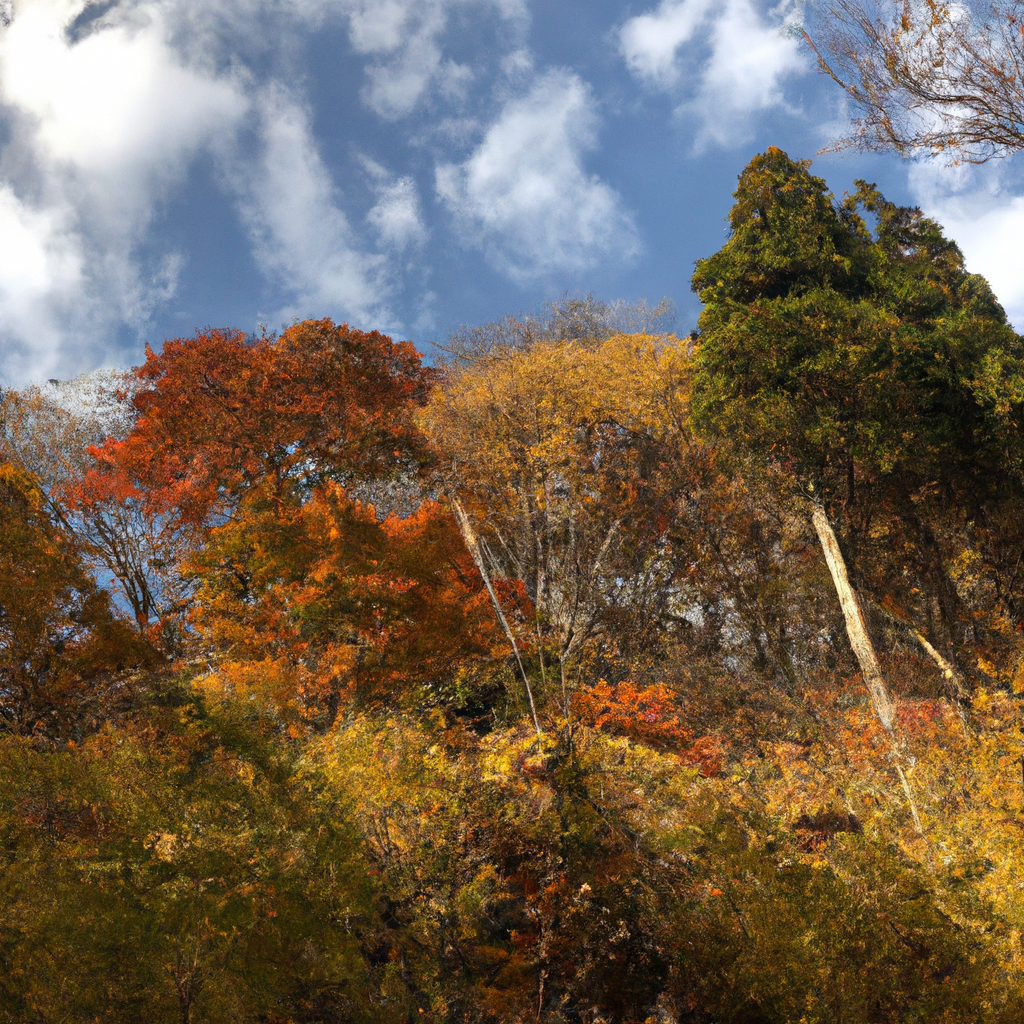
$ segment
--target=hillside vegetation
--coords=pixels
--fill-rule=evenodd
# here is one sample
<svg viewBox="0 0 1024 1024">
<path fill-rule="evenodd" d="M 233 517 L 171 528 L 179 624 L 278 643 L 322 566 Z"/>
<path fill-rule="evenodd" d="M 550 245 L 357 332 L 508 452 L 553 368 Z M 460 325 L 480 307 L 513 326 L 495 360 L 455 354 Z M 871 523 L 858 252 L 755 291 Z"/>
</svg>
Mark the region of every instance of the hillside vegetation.
<svg viewBox="0 0 1024 1024">
<path fill-rule="evenodd" d="M 452 1024 L 1010 1024 L 1024 1019 L 1024 347 L 985 281 L 965 270 L 960 249 L 918 211 L 894 206 L 866 182 L 841 202 L 802 164 L 774 149 L 754 159 L 740 179 L 727 242 L 693 274 L 704 312 L 689 338 L 662 332 L 660 311 L 575 300 L 457 334 L 431 366 L 410 345 L 325 320 L 298 322 L 276 337 L 215 329 L 167 342 L 136 369 L 3 393 L 0 410 L 0 1021 L 12 1024 L 367 1024 L 424 1021 Z"/>
</svg>

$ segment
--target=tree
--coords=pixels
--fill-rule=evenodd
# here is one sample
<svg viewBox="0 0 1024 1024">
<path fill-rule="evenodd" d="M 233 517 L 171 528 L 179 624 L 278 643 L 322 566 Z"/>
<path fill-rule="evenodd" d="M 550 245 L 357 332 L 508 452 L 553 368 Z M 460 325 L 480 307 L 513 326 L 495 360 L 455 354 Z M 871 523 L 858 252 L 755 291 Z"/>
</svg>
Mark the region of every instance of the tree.
<svg viewBox="0 0 1024 1024">
<path fill-rule="evenodd" d="M 516 582 L 525 601 L 508 608 L 508 617 L 519 620 L 517 644 L 537 652 L 543 685 L 550 657 L 553 684 L 566 702 L 572 673 L 593 644 L 625 663 L 654 647 L 673 614 L 673 584 L 680 570 L 669 536 L 684 487 L 680 456 L 685 410 L 682 348 L 674 339 L 620 334 L 607 339 L 539 342 L 524 350 L 502 349 L 461 368 L 452 367 L 425 410 L 421 420 L 437 449 L 441 484 L 463 519 L 464 531 L 483 571 Z"/>
<path fill-rule="evenodd" d="M 0 399 L 1 447 L 5 457 L 38 479 L 52 516 L 76 537 L 82 554 L 91 567 L 120 588 L 121 595 L 141 630 L 146 631 L 154 619 L 165 618 L 183 599 L 174 570 L 182 538 L 172 518 L 155 512 L 135 494 L 115 485 L 110 476 L 91 477 L 91 486 L 83 489 L 83 482 L 95 467 L 91 447 L 125 440 L 137 417 L 131 398 L 138 380 L 130 373 L 99 371 L 70 380 L 6 392 Z"/>
<path fill-rule="evenodd" d="M 670 330 L 675 318 L 673 304 L 667 297 L 652 308 L 645 298 L 631 304 L 620 300 L 608 304 L 589 293 L 581 298 L 566 294 L 561 300 L 545 303 L 539 312 L 506 315 L 497 321 L 475 326 L 463 325 L 443 343 L 434 343 L 446 361 L 455 365 L 468 365 L 504 354 L 527 350 L 539 343 L 576 342 L 585 346 L 598 344 L 616 335 L 629 334 L 666 335 Z"/>
<path fill-rule="evenodd" d="M 124 489 L 144 492 L 151 506 L 173 512 L 181 522 L 204 525 L 230 515 L 244 494 L 269 482 L 278 501 L 300 500 L 305 489 L 329 478 L 340 482 L 394 476 L 404 467 L 416 465 L 424 450 L 423 440 L 410 421 L 410 408 L 423 402 L 432 374 L 409 343 L 396 343 L 377 332 L 365 333 L 324 320 L 296 323 L 279 337 L 249 338 L 239 332 L 215 331 L 166 342 L 159 354 L 149 350 L 146 363 L 137 370 L 140 384 L 133 400 L 139 419 L 124 441 L 111 440 L 96 452 L 101 474 L 108 471 Z"/>
<path fill-rule="evenodd" d="M 208 1021 L 368 1022 L 391 1019 L 379 1008 L 359 937 L 377 928 L 372 887 L 349 814 L 335 804 L 329 817 L 317 804 L 315 771 L 299 772 L 300 749 L 278 739 L 278 722 L 244 702 L 205 697 L 182 678 L 152 680 L 135 696 L 131 714 L 76 744 L 45 746 L 21 737 L 0 736 L 0 846 L 0 1022 L 113 1021 L 125 1024 L 197 1024 Z"/>
<path fill-rule="evenodd" d="M 445 731 L 443 742 L 429 724 L 391 715 L 377 726 L 361 718 L 311 742 L 310 751 L 328 807 L 359 822 L 377 876 L 396 1003 L 403 994 L 413 1016 L 444 1016 L 459 1023 L 483 1020 L 559 1022 L 590 1017 L 612 1021 L 663 1019 L 721 1022 L 876 1020 L 1012 1021 L 999 1013 L 1008 987 L 1004 947 L 1016 958 L 1016 934 L 999 940 L 961 922 L 979 906 L 960 889 L 938 893 L 928 870 L 859 827 L 855 818 L 784 825 L 785 812 L 769 813 L 759 795 L 769 789 L 782 806 L 787 796 L 774 755 L 752 757 L 747 781 L 703 775 L 673 754 L 580 726 L 573 758 L 554 759 L 538 746 L 527 723 L 480 737 Z"/>
<path fill-rule="evenodd" d="M 411 408 L 423 401 L 432 375 L 409 343 L 395 343 L 377 332 L 364 333 L 324 320 L 295 324 L 278 337 L 249 338 L 240 332 L 215 331 L 166 342 L 159 354 L 148 349 L 147 361 L 135 371 L 132 398 L 135 419 L 125 437 L 110 437 L 92 450 L 94 465 L 62 493 L 65 501 L 83 521 L 104 526 L 104 545 L 141 620 L 157 612 L 175 621 L 191 599 L 181 568 L 204 543 L 205 530 L 232 517 L 250 491 L 270 496 L 277 509 L 301 504 L 312 488 L 329 479 L 350 485 L 416 475 L 426 447 L 410 419 Z M 158 600 L 165 591 L 173 600 Z"/>
<path fill-rule="evenodd" d="M 794 515 L 772 497 L 771 482 L 726 462 L 713 445 L 697 438 L 689 426 L 692 374 L 689 344 L 671 336 L 619 335 L 609 338 L 536 341 L 529 346 L 482 345 L 474 358 L 447 368 L 421 419 L 437 448 L 442 490 L 464 510 L 464 530 L 484 572 L 516 584 L 503 610 L 530 684 L 571 709 L 574 685 L 662 684 L 668 677 L 706 709 L 714 703 L 712 679 L 720 680 L 722 699 L 735 707 L 738 688 L 785 716 L 802 715 L 796 665 L 821 667 L 823 630 L 832 631 L 834 611 L 820 602 L 816 563 Z"/>
<path fill-rule="evenodd" d="M 287 717 L 329 728 L 343 709 L 420 702 L 458 714 L 489 716 L 486 694 L 494 689 L 491 662 L 500 639 L 483 587 L 451 517 L 434 500 L 426 500 L 410 515 L 379 518 L 373 506 L 354 500 L 336 483 L 317 485 L 302 505 L 279 507 L 269 494 L 249 493 L 230 521 L 209 531 L 206 542 L 186 571 L 195 584 L 195 600 L 190 618 L 207 654 L 217 661 L 219 681 L 234 692 L 265 696 Z"/>
<path fill-rule="evenodd" d="M 403 346 L 324 323 L 297 325 L 290 341 L 208 334 L 151 354 L 148 393 L 94 456 L 78 456 L 94 428 L 40 390 L 6 397 L 0 501 L 0 1024 L 312 1024 L 685 1021 L 695 1024 L 860 1021 L 1007 1024 L 1024 1019 L 1019 695 L 1024 689 L 1024 659 L 989 667 L 1003 693 L 972 679 L 970 731 L 928 678 L 904 688 L 889 732 L 859 694 L 811 516 L 857 621 L 873 613 L 881 669 L 903 654 L 891 631 L 984 662 L 989 650 L 971 632 L 998 631 L 1021 656 L 1011 603 L 1022 544 L 1024 384 L 1020 346 L 993 297 L 935 225 L 865 186 L 841 204 L 806 169 L 775 150 L 755 160 L 740 182 L 729 243 L 698 267 L 703 332 L 688 339 L 608 332 L 607 309 L 586 299 L 513 344 L 490 326 L 436 375 Z M 125 497 L 178 539 L 171 571 L 188 597 L 177 660 L 157 659 L 96 583 L 83 510 L 112 515 Z M 891 778 L 915 759 L 916 824 Z M 537 699 L 534 717 L 511 685 L 515 651 Z"/>
<path fill-rule="evenodd" d="M 890 731 L 895 725 L 892 706 L 833 525 L 845 521 L 848 548 L 858 540 L 855 522 L 883 511 L 905 522 L 915 521 L 914 498 L 940 493 L 949 500 L 992 491 L 1003 456 L 996 414 L 1019 392 L 1020 343 L 984 280 L 965 271 L 961 254 L 920 211 L 895 207 L 862 181 L 856 195 L 837 205 L 821 179 L 773 148 L 750 163 L 740 179 L 730 220 L 732 234 L 719 253 L 698 262 L 692 283 L 704 303 L 695 358 L 694 411 L 697 421 L 736 449 L 781 464 L 812 503 L 809 509 L 842 604 L 850 639 L 881 720 Z M 931 550 L 932 584 L 950 595 L 940 552 Z M 920 544 L 934 546 L 934 538 L 922 527 Z M 873 235 L 860 211 L 876 220 Z"/>
<path fill-rule="evenodd" d="M 153 666 L 156 657 L 147 644 L 111 610 L 109 595 L 99 589 L 83 563 L 73 537 L 50 519 L 42 491 L 31 477 L 9 464 L 0 463 L 0 729 L 68 739 L 96 727 L 123 700 L 131 670 Z"/>
<path fill-rule="evenodd" d="M 248 338 L 237 332 L 214 332 L 168 342 L 136 371 L 135 421 L 129 432 L 94 449 L 95 465 L 71 491 L 76 510 L 136 506 L 160 529 L 173 556 L 177 590 L 187 597 L 178 610 L 179 635 L 198 653 L 218 663 L 223 685 L 267 697 L 294 726 L 296 717 L 324 726 L 333 723 L 341 705 L 355 696 L 372 703 L 403 690 L 420 695 L 433 686 L 433 700 L 446 707 L 474 705 L 473 665 L 489 652 L 491 615 L 479 610 L 479 582 L 449 516 L 422 493 L 417 481 L 430 457 L 426 440 L 411 418 L 434 376 L 409 344 L 324 321 L 297 323 L 278 338 Z M 380 515 L 370 500 L 381 496 L 394 512 Z M 462 672 L 462 698 L 451 699 Z"/>
<path fill-rule="evenodd" d="M 870 150 L 893 151 L 905 156 L 944 153 L 952 159 L 978 163 L 1024 148 L 1024 60 L 1021 56 L 1021 33 L 1024 28 L 1024 4 L 1017 0 L 969 0 L 955 3 L 942 0 L 834 0 L 824 10 L 813 40 L 808 36 L 823 71 L 840 85 L 862 113 L 854 122 L 852 135 L 833 144 L 836 148 L 851 146 Z"/>
</svg>

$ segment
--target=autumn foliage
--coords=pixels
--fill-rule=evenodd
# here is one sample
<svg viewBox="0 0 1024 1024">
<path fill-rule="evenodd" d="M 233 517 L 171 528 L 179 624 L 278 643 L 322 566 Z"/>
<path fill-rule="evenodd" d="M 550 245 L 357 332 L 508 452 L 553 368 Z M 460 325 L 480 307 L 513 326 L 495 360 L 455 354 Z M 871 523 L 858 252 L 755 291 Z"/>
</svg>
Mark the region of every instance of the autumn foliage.
<svg viewBox="0 0 1024 1024">
<path fill-rule="evenodd" d="M 196 586 L 190 621 L 208 649 L 219 653 L 219 671 L 235 673 L 274 664 L 276 677 L 292 679 L 286 701 L 303 717 L 335 719 L 339 708 L 354 700 L 363 705 L 402 701 L 411 689 L 429 686 L 443 691 L 462 679 L 467 686 L 501 653 L 492 608 L 449 514 L 430 498 L 404 519 L 394 514 L 379 520 L 373 506 L 350 498 L 338 484 L 328 483 L 313 490 L 305 504 L 281 507 L 271 499 L 247 500 L 232 520 L 211 530 L 207 546 L 185 569 Z"/>
<path fill-rule="evenodd" d="M 640 688 L 628 680 L 613 685 L 603 679 L 593 686 L 578 690 L 577 699 L 581 721 L 614 735 L 627 737 L 658 750 L 667 750 L 677 754 L 684 763 L 700 767 L 701 775 L 708 777 L 718 774 L 722 767 L 722 752 L 713 739 L 704 736 L 695 742 L 692 730 L 687 727 L 678 695 L 664 683 Z"/>
<path fill-rule="evenodd" d="M 106 486 L 144 490 L 148 501 L 188 523 L 206 523 L 210 516 L 224 515 L 253 488 L 270 485 L 276 498 L 285 498 L 287 490 L 339 478 L 388 476 L 422 452 L 422 439 L 408 422 L 408 407 L 423 401 L 430 376 L 409 343 L 397 344 L 375 331 L 367 334 L 325 321 L 297 323 L 278 338 L 249 338 L 239 332 L 215 331 L 166 343 L 159 355 L 151 350 L 137 373 L 141 384 L 132 401 L 139 417 L 131 434 L 123 441 L 110 443 L 96 453 L 101 468 L 87 480 L 102 491 L 104 469 L 113 477 Z"/>
<path fill-rule="evenodd" d="M 103 698 L 131 684 L 128 678 L 131 669 L 152 667 L 157 658 L 144 639 L 112 611 L 109 595 L 98 587 L 81 560 L 72 537 L 49 517 L 38 485 L 29 475 L 8 463 L 0 462 L 0 680 L 0 720 L 15 732 L 71 735 L 86 722 L 93 724 L 104 715 Z"/>
<path fill-rule="evenodd" d="M 936 224 L 862 184 L 842 202 L 806 166 L 773 149 L 755 159 L 741 177 L 726 244 L 695 269 L 704 313 L 689 339 L 659 331 L 656 316 L 580 299 L 459 333 L 432 367 L 408 344 L 325 320 L 298 322 L 277 336 L 214 329 L 167 342 L 133 370 L 3 393 L 0 410 L 0 1022 L 43 1024 L 392 1024 L 834 1024 L 1010 1024 L 1024 1017 L 1022 822 L 1024 349 L 994 296 Z M 894 713 L 886 719 L 856 641 L 858 620 Z"/>
</svg>

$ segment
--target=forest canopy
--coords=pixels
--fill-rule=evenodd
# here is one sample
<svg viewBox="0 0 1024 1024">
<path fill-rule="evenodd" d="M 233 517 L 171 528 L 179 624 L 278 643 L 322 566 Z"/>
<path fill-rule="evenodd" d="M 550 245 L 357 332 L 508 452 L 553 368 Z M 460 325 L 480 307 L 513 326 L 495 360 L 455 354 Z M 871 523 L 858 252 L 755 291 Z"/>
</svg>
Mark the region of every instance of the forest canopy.
<svg viewBox="0 0 1024 1024">
<path fill-rule="evenodd" d="M 0 415 L 0 1023 L 337 1024 L 430 1020 L 450 1024 L 830 1024 L 834 1022 L 1011 1024 L 1024 1016 L 1024 738 L 1024 348 L 991 290 L 932 219 L 888 201 L 867 181 L 839 200 L 807 164 L 770 148 L 742 172 L 724 246 L 697 263 L 691 284 L 704 306 L 696 331 L 681 339 L 668 331 L 669 310 L 575 298 L 456 333 L 431 365 L 408 343 L 327 320 L 298 322 L 277 336 L 211 329 L 148 350 L 140 367 L 3 392 Z"/>
</svg>

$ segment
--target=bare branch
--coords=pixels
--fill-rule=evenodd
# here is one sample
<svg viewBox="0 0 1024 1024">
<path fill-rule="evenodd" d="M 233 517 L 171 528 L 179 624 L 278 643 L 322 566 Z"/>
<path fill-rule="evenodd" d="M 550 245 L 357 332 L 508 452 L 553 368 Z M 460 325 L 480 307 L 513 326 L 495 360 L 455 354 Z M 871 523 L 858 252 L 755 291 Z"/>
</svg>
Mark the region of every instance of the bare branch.
<svg viewBox="0 0 1024 1024">
<path fill-rule="evenodd" d="M 1024 0 L 995 0 L 989 6 L 976 0 L 831 0 L 814 35 L 806 35 L 822 70 L 844 89 L 861 114 L 853 120 L 851 135 L 831 143 L 826 150 L 849 148 L 896 152 L 907 157 L 945 154 L 951 162 L 980 163 L 1024 149 Z"/>
</svg>

